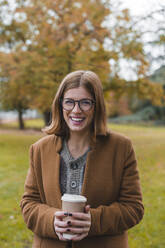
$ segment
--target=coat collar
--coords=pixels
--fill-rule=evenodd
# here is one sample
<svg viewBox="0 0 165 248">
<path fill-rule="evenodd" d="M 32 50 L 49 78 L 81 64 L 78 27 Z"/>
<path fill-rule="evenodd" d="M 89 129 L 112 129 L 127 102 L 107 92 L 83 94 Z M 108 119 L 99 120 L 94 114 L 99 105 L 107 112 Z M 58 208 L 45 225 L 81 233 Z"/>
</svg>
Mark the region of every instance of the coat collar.
<svg viewBox="0 0 165 248">
<path fill-rule="evenodd" d="M 61 151 L 63 142 L 63 138 L 60 136 L 58 136 L 54 135 L 54 142 L 57 154 L 58 153 Z M 99 143 L 100 138 L 101 138 L 105 139 L 103 138 L 107 136 L 100 136 L 102 135 L 98 136 L 95 143 L 93 142 L 90 143 L 91 150 L 95 150 L 97 147 Z"/>
<path fill-rule="evenodd" d="M 59 136 L 54 136 L 54 141 L 56 152 L 59 153 L 61 151 L 62 147 L 63 139 Z"/>
<path fill-rule="evenodd" d="M 88 153 L 87 158 L 85 170 L 83 183 L 82 188 L 82 195 L 86 196 L 88 200 L 89 195 L 88 193 L 89 189 L 88 185 L 92 175 L 95 169 L 95 166 L 97 154 L 100 148 L 98 147 L 101 145 L 99 141 L 101 139 L 99 138 L 96 143 L 92 145 L 91 149 Z M 61 208 L 61 198 L 62 196 L 60 188 L 60 179 L 59 181 L 60 175 L 60 154 L 59 154 L 62 148 L 63 140 L 61 137 L 54 136 L 55 157 L 55 161 L 56 166 L 54 166 L 54 171 L 52 175 L 55 177 L 54 180 L 56 183 L 56 185 L 54 185 L 54 195 L 56 195 L 56 203 L 59 208 Z M 53 176 L 52 178 L 53 181 Z"/>
<path fill-rule="evenodd" d="M 56 207 L 61 209 L 62 208 L 61 199 L 62 196 L 60 186 L 60 152 L 62 148 L 63 143 L 63 139 L 60 137 L 54 136 L 54 141 L 53 139 L 54 146 L 55 152 L 54 150 L 54 155 L 51 160 L 51 166 L 49 167 L 53 168 L 53 172 L 51 168 L 49 171 L 49 176 L 50 182 L 49 180 L 48 184 L 53 184 L 51 183 L 55 184 L 49 188 L 51 188 L 51 194 L 55 195 L 54 196 L 53 200 L 51 196 L 51 199 L 50 197 L 51 205 L 55 205 Z M 92 172 L 94 164 L 93 160 L 95 156 L 95 149 L 92 149 L 88 152 L 86 166 L 85 170 L 83 183 L 82 188 L 82 195 L 86 196 L 87 198 L 88 194 L 88 179 Z"/>
</svg>

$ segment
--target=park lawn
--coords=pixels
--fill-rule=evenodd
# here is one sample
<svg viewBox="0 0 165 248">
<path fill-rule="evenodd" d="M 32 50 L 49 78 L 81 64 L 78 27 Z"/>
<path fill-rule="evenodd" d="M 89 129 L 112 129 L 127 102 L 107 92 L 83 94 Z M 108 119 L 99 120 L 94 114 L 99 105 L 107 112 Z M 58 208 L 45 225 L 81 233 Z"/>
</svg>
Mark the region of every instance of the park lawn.
<svg viewBox="0 0 165 248">
<path fill-rule="evenodd" d="M 161 127 L 150 127 L 119 125 L 110 124 L 110 128 L 115 131 L 122 133 L 131 138 L 137 155 L 142 186 L 145 210 L 144 218 L 140 224 L 129 230 L 129 240 L 130 248 L 165 248 L 165 212 L 164 210 L 165 194 L 164 180 L 165 176 L 165 128 Z M 23 191 L 23 187 L 28 167 L 28 151 L 30 145 L 43 135 L 39 133 L 19 132 L 14 131 L 13 133 L 0 133 L 0 155 L 1 159 L 0 166 L 0 190 L 1 194 L 0 201 L 0 248 L 30 248 L 32 240 L 32 233 L 26 228 L 21 215 L 19 204 Z"/>
<path fill-rule="evenodd" d="M 30 231 L 28 231 L 24 224 L 20 211 L 19 203 L 23 192 L 23 187 L 28 167 L 28 151 L 30 145 L 42 136 L 39 134 L 24 134 L 21 132 L 15 132 L 7 134 L 6 132 L 0 134 L 0 155 L 1 159 L 0 166 L 0 190 L 1 194 L 0 201 L 0 248 L 7 248 L 11 247 L 16 248 L 29 248 L 31 243 L 31 239 L 32 235 Z"/>
<path fill-rule="evenodd" d="M 24 121 L 25 129 L 35 129 L 39 130 L 44 127 L 44 120 L 40 118 L 36 119 L 25 119 Z M 16 130 L 19 129 L 18 121 L 16 119 L 15 121 L 11 121 L 4 123 L 0 123 L 0 129 L 6 129 L 4 130 L 9 129 L 9 130 L 12 129 L 14 130 L 15 128 Z"/>
</svg>

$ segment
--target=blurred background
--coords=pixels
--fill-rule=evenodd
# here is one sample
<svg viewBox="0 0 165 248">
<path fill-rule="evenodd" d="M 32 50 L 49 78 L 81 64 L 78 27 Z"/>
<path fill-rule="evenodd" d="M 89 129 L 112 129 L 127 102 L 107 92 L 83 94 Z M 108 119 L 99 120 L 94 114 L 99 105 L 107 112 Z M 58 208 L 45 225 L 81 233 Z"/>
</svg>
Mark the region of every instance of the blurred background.
<svg viewBox="0 0 165 248">
<path fill-rule="evenodd" d="M 144 219 L 139 225 L 129 231 L 129 242 L 131 248 L 143 247 L 164 248 L 165 224 L 164 202 L 165 198 L 164 182 L 165 170 L 165 158 L 164 154 L 165 144 L 165 0 L 61 0 L 0 0 L 0 154 L 1 158 L 0 167 L 0 187 L 1 191 L 0 206 L 0 247 L 31 248 L 32 234 L 25 226 L 20 211 L 19 204 L 28 167 L 28 150 L 30 145 L 43 135 L 40 129 L 51 122 L 51 105 L 59 84 L 66 74 L 72 71 L 82 69 L 95 71 L 102 81 L 107 111 L 107 119 L 110 128 L 127 135 L 132 139 L 138 159 L 145 205 L 146 210 Z"/>
</svg>

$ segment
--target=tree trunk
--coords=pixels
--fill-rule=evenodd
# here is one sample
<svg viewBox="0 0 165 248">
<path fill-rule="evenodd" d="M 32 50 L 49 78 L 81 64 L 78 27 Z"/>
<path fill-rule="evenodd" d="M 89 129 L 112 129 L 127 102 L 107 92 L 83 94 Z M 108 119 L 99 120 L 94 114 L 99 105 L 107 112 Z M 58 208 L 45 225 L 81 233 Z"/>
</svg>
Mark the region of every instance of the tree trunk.
<svg viewBox="0 0 165 248">
<path fill-rule="evenodd" d="M 43 114 L 44 121 L 46 126 L 50 125 L 51 123 L 51 112 L 49 111 L 45 111 Z"/>
<path fill-rule="evenodd" d="M 23 130 L 25 128 L 23 118 L 23 113 L 22 109 L 19 109 L 18 112 L 18 119 L 19 125 L 19 129 Z"/>
</svg>

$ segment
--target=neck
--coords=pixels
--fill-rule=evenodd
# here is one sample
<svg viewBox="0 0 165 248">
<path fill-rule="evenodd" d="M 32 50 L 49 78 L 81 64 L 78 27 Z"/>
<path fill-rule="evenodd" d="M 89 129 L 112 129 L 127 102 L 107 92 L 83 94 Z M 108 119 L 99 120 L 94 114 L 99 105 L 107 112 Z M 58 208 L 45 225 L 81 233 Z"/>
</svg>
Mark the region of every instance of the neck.
<svg viewBox="0 0 165 248">
<path fill-rule="evenodd" d="M 71 132 L 70 135 L 68 142 L 68 147 L 73 157 L 77 157 L 83 154 L 84 154 L 85 151 L 89 148 L 90 144 L 90 137 L 89 132 L 84 133 L 83 131 L 83 134 L 82 134 L 78 132 L 77 133 L 75 132 Z"/>
<path fill-rule="evenodd" d="M 70 132 L 70 136 L 68 142 L 69 143 L 73 145 L 71 146 L 77 146 L 75 147 L 79 146 L 77 147 L 82 146 L 80 147 L 88 145 L 89 147 L 90 141 L 90 135 L 88 131 L 84 133 L 83 131 L 83 134 L 79 132 Z"/>
</svg>

